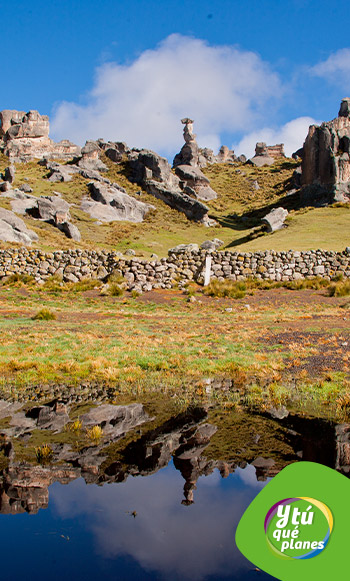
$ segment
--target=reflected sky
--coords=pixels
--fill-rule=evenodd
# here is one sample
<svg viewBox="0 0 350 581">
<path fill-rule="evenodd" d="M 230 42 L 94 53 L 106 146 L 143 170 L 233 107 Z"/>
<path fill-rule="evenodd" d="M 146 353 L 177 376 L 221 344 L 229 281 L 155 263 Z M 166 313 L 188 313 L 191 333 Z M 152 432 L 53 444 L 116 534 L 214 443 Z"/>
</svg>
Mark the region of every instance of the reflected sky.
<svg viewBox="0 0 350 581">
<path fill-rule="evenodd" d="M 184 480 L 172 464 L 150 476 L 133 478 L 129 477 L 126 482 L 101 486 L 87 485 L 81 478 L 65 486 L 58 483 L 51 485 L 49 508 L 34 515 L 0 515 L 0 536 L 2 551 L 2 581 L 24 579 L 29 580 L 82 579 L 95 581 L 105 574 L 116 580 L 170 580 L 216 581 L 227 579 L 273 579 L 269 576 L 255 571 L 254 566 L 244 559 L 235 546 L 234 535 L 239 520 L 245 509 L 265 483 L 257 482 L 254 468 L 249 466 L 223 479 L 216 469 L 211 475 L 199 478 L 193 504 L 189 506 L 182 505 Z"/>
</svg>

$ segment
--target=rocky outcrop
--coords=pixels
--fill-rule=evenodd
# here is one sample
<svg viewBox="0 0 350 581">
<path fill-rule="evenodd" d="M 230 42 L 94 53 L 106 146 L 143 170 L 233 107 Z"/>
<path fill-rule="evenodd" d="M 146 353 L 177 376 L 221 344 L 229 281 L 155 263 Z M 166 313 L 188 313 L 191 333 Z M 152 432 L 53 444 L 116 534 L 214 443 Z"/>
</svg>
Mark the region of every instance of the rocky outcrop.
<svg viewBox="0 0 350 581">
<path fill-rule="evenodd" d="M 338 117 L 319 126 L 315 125 L 310 126 L 309 131 L 303 146 L 302 156 L 301 195 L 301 202 L 306 205 L 314 205 L 319 206 L 339 202 L 348 202 L 350 198 L 350 99 L 343 99 L 340 108 Z"/>
<path fill-rule="evenodd" d="M 130 181 L 134 182 L 143 187 L 149 193 L 160 199 L 173 208 L 184 213 L 190 219 L 205 223 L 209 223 L 208 212 L 208 208 L 203 204 L 182 191 L 179 177 L 172 173 L 170 165 L 166 159 L 149 150 L 135 151 L 129 155 Z"/>
<path fill-rule="evenodd" d="M 263 142 L 258 142 L 256 145 L 254 157 L 248 160 L 249 163 L 258 167 L 261 167 L 265 165 L 272 165 L 277 157 L 284 156 L 283 144 L 278 145 L 274 146 L 268 146 Z"/>
<path fill-rule="evenodd" d="M 38 241 L 38 237 L 36 233 L 28 229 L 23 220 L 10 211 L 0 207 L 0 240 L 8 242 L 14 242 L 29 245 L 34 241 Z"/>
<path fill-rule="evenodd" d="M 100 172 L 104 172 L 108 171 L 108 167 L 99 159 L 100 148 L 97 142 L 93 141 L 86 141 L 85 145 L 81 151 L 81 157 L 77 164 L 81 168 L 86 170 L 90 170 Z"/>
<path fill-rule="evenodd" d="M 41 115 L 36 111 L 32 110 L 27 113 L 19 111 L 5 110 L 0 112 L 0 150 L 10 158 L 11 162 L 26 162 L 35 159 L 49 158 L 54 159 L 71 159 L 75 156 L 80 155 L 80 148 L 67 140 L 63 140 L 58 143 L 53 142 L 49 137 L 49 118 L 45 115 Z"/>
<path fill-rule="evenodd" d="M 210 181 L 202 172 L 198 167 L 194 167 L 190 165 L 178 165 L 175 169 L 176 174 L 180 179 L 180 186 L 185 193 L 204 201 L 209 201 L 217 198 L 217 194 L 210 186 Z"/>
<path fill-rule="evenodd" d="M 81 237 L 80 233 L 77 227 L 70 222 L 70 216 L 69 211 L 70 205 L 62 198 L 60 193 L 58 192 L 51 196 L 45 196 L 37 197 L 26 194 L 19 190 L 13 190 L 8 195 L 11 199 L 11 206 L 13 211 L 19 214 L 32 216 L 33 218 L 45 221 L 51 224 L 59 229 L 69 238 L 80 241 Z"/>
<path fill-rule="evenodd" d="M 111 185 L 98 182 L 90 182 L 89 187 L 92 200 L 87 199 L 83 199 L 81 206 L 82 210 L 88 213 L 94 218 L 102 222 L 119 221 L 142 222 L 147 214 L 154 207 L 150 205 L 143 203 L 128 195 L 125 190 L 116 184 Z"/>
<path fill-rule="evenodd" d="M 265 224 L 267 228 L 267 232 L 273 232 L 281 229 L 285 226 L 284 221 L 288 215 L 288 211 L 281 207 L 279 207 L 274 209 L 261 219 L 264 225 Z"/>
<path fill-rule="evenodd" d="M 49 181 L 54 182 L 66 182 L 71 181 L 74 175 L 78 174 L 81 170 L 77 165 L 71 164 L 61 164 L 54 161 L 46 160 L 44 162 L 46 166 L 49 171 L 49 175 L 48 177 Z"/>
</svg>

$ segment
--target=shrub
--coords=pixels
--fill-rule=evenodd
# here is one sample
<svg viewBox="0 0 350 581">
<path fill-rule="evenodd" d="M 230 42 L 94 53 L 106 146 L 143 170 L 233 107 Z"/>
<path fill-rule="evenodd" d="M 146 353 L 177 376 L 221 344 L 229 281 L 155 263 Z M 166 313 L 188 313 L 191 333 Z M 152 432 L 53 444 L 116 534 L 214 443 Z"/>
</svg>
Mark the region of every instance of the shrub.
<svg viewBox="0 0 350 581">
<path fill-rule="evenodd" d="M 86 433 L 88 438 L 93 441 L 97 443 L 101 438 L 103 433 L 102 428 L 98 425 L 96 425 L 92 427 L 87 429 Z"/>
<path fill-rule="evenodd" d="M 56 319 L 56 315 L 53 312 L 46 308 L 44 308 L 42 309 L 32 317 L 32 320 L 54 320 Z"/>
<path fill-rule="evenodd" d="M 350 280 L 339 280 L 341 281 L 331 283 L 328 290 L 329 297 L 330 296 L 341 297 L 350 295 Z"/>
<path fill-rule="evenodd" d="M 67 425 L 66 427 L 67 431 L 73 432 L 76 433 L 81 431 L 82 427 L 82 423 L 80 419 L 78 419 L 73 422 Z"/>
<path fill-rule="evenodd" d="M 16 273 L 12 275 L 11 275 L 7 278 L 5 278 L 3 284 L 14 284 L 18 282 L 22 283 L 23 284 L 34 284 L 35 280 L 33 276 L 26 274 L 20 274 Z"/>
<path fill-rule="evenodd" d="M 228 280 L 220 281 L 214 280 L 206 287 L 205 287 L 203 291 L 205 295 L 223 298 L 224 297 L 234 298 L 236 299 L 243 298 L 246 294 L 247 290 L 247 286 L 245 282 L 241 281 L 236 282 Z"/>
<path fill-rule="evenodd" d="M 118 284 L 117 284 L 114 283 L 109 286 L 108 293 L 110 296 L 114 296 L 118 297 L 123 296 L 124 292 L 123 288 Z"/>
<path fill-rule="evenodd" d="M 42 463 L 50 462 L 52 458 L 53 452 L 52 448 L 47 443 L 43 445 L 35 448 L 35 450 L 37 462 Z"/>
</svg>

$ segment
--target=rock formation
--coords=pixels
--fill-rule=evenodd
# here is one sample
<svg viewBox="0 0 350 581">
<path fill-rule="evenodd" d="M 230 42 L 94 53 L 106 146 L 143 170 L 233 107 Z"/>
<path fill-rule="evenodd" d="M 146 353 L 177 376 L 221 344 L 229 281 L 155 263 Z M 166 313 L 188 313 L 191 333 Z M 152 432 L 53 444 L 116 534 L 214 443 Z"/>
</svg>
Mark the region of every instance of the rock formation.
<svg viewBox="0 0 350 581">
<path fill-rule="evenodd" d="M 267 226 L 267 232 L 273 232 L 277 230 L 281 229 L 285 226 L 284 221 L 288 215 L 288 211 L 281 207 L 279 207 L 274 209 L 262 218 L 262 222 Z"/>
<path fill-rule="evenodd" d="M 194 167 L 190 165 L 178 165 L 175 169 L 176 174 L 180 179 L 180 187 L 185 193 L 204 201 L 209 201 L 217 198 L 217 194 L 210 186 L 210 182 L 209 180 L 198 167 Z"/>
<path fill-rule="evenodd" d="M 99 159 L 100 148 L 97 142 L 93 141 L 87 141 L 85 145 L 81 151 L 81 158 L 78 162 L 78 166 L 83 169 L 95 171 L 99 172 L 103 172 L 108 171 L 108 167 Z"/>
<path fill-rule="evenodd" d="M 184 213 L 190 219 L 201 222 L 205 224 L 210 224 L 207 206 L 187 194 L 180 188 L 180 178 L 172 173 L 170 165 L 166 159 L 149 150 L 134 151 L 128 155 L 130 172 L 129 180 L 141 186 L 149 193 L 160 199 L 173 208 Z"/>
<path fill-rule="evenodd" d="M 261 167 L 265 165 L 272 165 L 276 159 L 281 157 L 285 157 L 284 148 L 284 144 L 280 144 L 269 146 L 264 142 L 256 142 L 255 154 L 253 158 L 249 159 L 249 163 L 250 163 L 258 167 Z"/>
<path fill-rule="evenodd" d="M 51 224 L 59 229 L 69 238 L 80 241 L 81 237 L 80 233 L 77 227 L 70 222 L 69 208 L 70 206 L 61 196 L 58 192 L 51 196 L 42 196 L 38 197 L 26 194 L 19 190 L 14 190 L 7 195 L 11 198 L 11 204 L 12 210 L 18 214 L 29 215 L 37 219 L 45 221 Z"/>
<path fill-rule="evenodd" d="M 20 111 L 4 110 L 0 112 L 0 149 L 4 154 L 8 156 L 11 162 L 26 162 L 35 159 L 49 158 L 71 159 L 75 156 L 80 155 L 80 148 L 67 140 L 63 140 L 58 143 L 53 142 L 49 137 L 49 118 L 45 115 L 41 115 L 36 111 L 32 110 L 27 113 Z"/>
<path fill-rule="evenodd" d="M 319 126 L 311 125 L 302 150 L 301 200 L 302 204 L 319 206 L 336 202 L 348 202 L 350 198 L 350 98 L 342 99 L 338 117 L 328 122 L 323 123 Z"/>
<path fill-rule="evenodd" d="M 29 245 L 34 241 L 38 240 L 38 237 L 36 233 L 28 229 L 23 220 L 10 211 L 0 207 L 0 240 L 10 242 L 14 242 Z"/>
<path fill-rule="evenodd" d="M 173 167 L 180 165 L 188 165 L 199 166 L 199 149 L 198 145 L 196 141 L 196 136 L 193 132 L 193 125 L 194 121 L 188 118 L 184 118 L 180 121 L 184 125 L 183 134 L 185 143 L 181 150 L 175 157 L 173 161 Z"/>
<path fill-rule="evenodd" d="M 139 201 L 127 194 L 125 190 L 116 184 L 106 184 L 94 181 L 89 183 L 89 187 L 92 200 L 84 198 L 81 204 L 81 209 L 89 214 L 94 218 L 102 222 L 119 221 L 142 222 L 149 211 L 155 207 Z"/>
</svg>

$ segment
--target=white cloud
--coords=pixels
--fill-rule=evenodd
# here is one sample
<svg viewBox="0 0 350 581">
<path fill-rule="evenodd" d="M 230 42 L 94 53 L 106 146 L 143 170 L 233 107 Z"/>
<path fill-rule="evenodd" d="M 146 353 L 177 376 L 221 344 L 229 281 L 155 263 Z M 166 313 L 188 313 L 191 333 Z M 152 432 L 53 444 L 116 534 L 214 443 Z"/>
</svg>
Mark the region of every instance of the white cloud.
<svg viewBox="0 0 350 581">
<path fill-rule="evenodd" d="M 67 486 L 55 484 L 50 489 L 50 500 L 53 504 L 56 518 L 74 518 L 77 524 L 83 516 L 84 528 L 93 533 L 95 552 L 104 558 L 113 559 L 121 555 L 127 555 L 134 559 L 146 570 L 159 572 L 157 576 L 169 580 L 176 579 L 199 581 L 208 577 L 217 578 L 226 575 L 230 578 L 240 577 L 240 570 L 248 571 L 252 567 L 239 553 L 234 542 L 234 533 L 243 512 L 266 482 L 256 482 L 255 468 L 249 466 L 244 470 L 238 470 L 238 474 L 231 474 L 224 483 L 217 471 L 213 476 L 199 478 L 195 495 L 195 503 L 190 506 L 181 506 L 183 478 L 171 465 L 150 476 L 130 478 L 125 482 L 103 486 L 87 485 L 80 479 Z M 130 512 L 136 510 L 136 518 L 131 517 Z M 245 480 L 242 486 L 242 472 Z"/>
<path fill-rule="evenodd" d="M 330 82 L 341 86 L 346 90 L 350 90 L 350 48 L 343 48 L 330 55 L 328 59 L 313 66 L 310 70 L 313 75 L 323 78 Z"/>
<path fill-rule="evenodd" d="M 302 146 L 308 132 L 309 126 L 313 124 L 320 124 L 311 117 L 300 117 L 290 121 L 281 127 L 276 129 L 267 127 L 254 131 L 243 137 L 239 143 L 232 146 L 237 155 L 243 153 L 249 157 L 254 155 L 256 143 L 261 141 L 271 145 L 282 143 L 285 145 L 285 152 L 287 156 L 291 156 L 291 154 Z"/>
<path fill-rule="evenodd" d="M 185 116 L 194 118 L 199 145 L 217 148 L 221 144 L 220 133 L 241 133 L 252 130 L 257 123 L 266 122 L 266 113 L 282 97 L 283 89 L 278 76 L 257 54 L 229 46 L 211 46 L 202 40 L 173 33 L 154 49 L 145 51 L 130 64 L 108 63 L 97 69 L 95 84 L 84 104 L 65 102 L 57 104 L 51 128 L 54 139 L 68 138 L 81 144 L 87 139 L 102 137 L 114 141 L 126 141 L 130 146 L 151 148 L 166 155 L 177 152 L 183 143 L 180 119 Z"/>
</svg>

